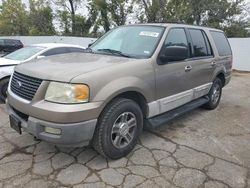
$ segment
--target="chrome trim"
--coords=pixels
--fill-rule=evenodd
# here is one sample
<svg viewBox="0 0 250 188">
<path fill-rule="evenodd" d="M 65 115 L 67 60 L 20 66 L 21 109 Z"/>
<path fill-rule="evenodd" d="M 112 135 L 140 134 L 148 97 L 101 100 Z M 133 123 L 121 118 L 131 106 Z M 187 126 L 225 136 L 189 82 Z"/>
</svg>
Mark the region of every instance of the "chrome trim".
<svg viewBox="0 0 250 188">
<path fill-rule="evenodd" d="M 163 113 L 169 111 L 182 105 L 189 102 L 193 99 L 193 90 L 189 90 L 187 91 L 165 98 L 159 100 L 160 104 L 160 112 Z"/>
<path fill-rule="evenodd" d="M 212 84 L 212 81 L 211 83 L 205 84 L 189 90 L 173 95 L 160 99 L 157 100 L 150 103 L 148 103 L 148 110 L 149 108 L 148 118 L 150 118 L 163 113 L 169 111 L 185 104 L 191 101 L 206 95 L 208 94 L 211 88 Z"/>
<path fill-rule="evenodd" d="M 8 91 L 7 95 L 10 95 L 17 100 L 22 102 L 26 104 L 30 104 L 32 102 L 30 101 L 29 101 L 18 96 L 12 92 L 10 88 L 12 80 L 13 74 L 12 74 L 9 82 Z"/>
<path fill-rule="evenodd" d="M 148 114 L 148 118 L 153 117 L 159 114 L 160 114 L 159 101 L 154 101 L 150 103 L 148 103 L 148 108 L 149 110 Z"/>
<path fill-rule="evenodd" d="M 209 93 L 210 90 L 212 86 L 212 82 L 207 84 L 194 88 L 194 95 L 193 99 L 196 99 L 201 97 Z"/>
</svg>

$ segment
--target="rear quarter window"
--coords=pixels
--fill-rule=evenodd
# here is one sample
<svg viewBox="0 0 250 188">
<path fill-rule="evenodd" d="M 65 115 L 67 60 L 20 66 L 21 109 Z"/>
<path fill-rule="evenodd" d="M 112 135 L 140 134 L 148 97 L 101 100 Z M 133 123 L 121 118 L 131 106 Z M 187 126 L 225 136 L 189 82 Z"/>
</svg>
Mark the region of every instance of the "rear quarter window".
<svg viewBox="0 0 250 188">
<path fill-rule="evenodd" d="M 211 31 L 210 32 L 211 34 L 217 49 L 220 56 L 225 56 L 232 55 L 232 53 L 230 45 L 224 33 L 223 32 Z"/>
<path fill-rule="evenodd" d="M 21 41 L 17 40 L 15 40 L 12 42 L 16 45 L 22 45 Z"/>
</svg>

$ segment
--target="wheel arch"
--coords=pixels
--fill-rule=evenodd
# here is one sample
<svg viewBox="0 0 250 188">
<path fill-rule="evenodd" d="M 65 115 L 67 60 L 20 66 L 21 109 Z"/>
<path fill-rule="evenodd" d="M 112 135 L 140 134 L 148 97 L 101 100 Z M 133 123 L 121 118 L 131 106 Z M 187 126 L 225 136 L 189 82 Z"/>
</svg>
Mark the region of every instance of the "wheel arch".
<svg viewBox="0 0 250 188">
<path fill-rule="evenodd" d="M 1 81 L 5 79 L 10 79 L 12 77 L 9 75 L 7 76 L 3 76 L 5 77 L 0 78 L 0 82 Z"/>
<path fill-rule="evenodd" d="M 219 72 L 216 76 L 215 78 L 219 78 L 222 82 L 222 85 L 224 88 L 226 80 L 225 78 L 225 74 L 223 72 Z"/>
<path fill-rule="evenodd" d="M 147 117 L 148 113 L 148 109 L 147 100 L 145 96 L 140 92 L 135 90 L 129 90 L 127 91 L 122 91 L 111 97 L 106 101 L 103 108 L 101 113 L 103 112 L 106 107 L 116 99 L 118 98 L 122 98 L 129 99 L 133 101 L 138 104 L 142 111 L 144 118 Z"/>
</svg>

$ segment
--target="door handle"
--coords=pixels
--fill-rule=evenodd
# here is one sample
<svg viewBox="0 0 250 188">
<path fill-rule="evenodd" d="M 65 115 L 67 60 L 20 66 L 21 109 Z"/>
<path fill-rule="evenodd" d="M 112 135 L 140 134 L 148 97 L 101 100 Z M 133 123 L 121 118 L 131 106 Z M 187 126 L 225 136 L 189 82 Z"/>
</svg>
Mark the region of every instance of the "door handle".
<svg viewBox="0 0 250 188">
<path fill-rule="evenodd" d="M 192 70 L 192 66 L 190 65 L 189 65 L 185 67 L 185 72 L 188 72 Z"/>
<path fill-rule="evenodd" d="M 212 67 L 216 65 L 216 62 L 211 62 L 211 65 Z"/>
</svg>

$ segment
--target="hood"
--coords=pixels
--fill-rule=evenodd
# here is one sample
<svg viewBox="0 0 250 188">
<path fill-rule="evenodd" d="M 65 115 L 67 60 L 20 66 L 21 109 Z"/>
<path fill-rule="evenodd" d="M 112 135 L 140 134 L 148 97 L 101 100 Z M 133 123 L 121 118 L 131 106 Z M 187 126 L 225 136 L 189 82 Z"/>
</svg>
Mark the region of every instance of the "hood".
<svg viewBox="0 0 250 188">
<path fill-rule="evenodd" d="M 133 59 L 115 56 L 97 54 L 83 53 L 75 53 L 71 54 L 67 54 L 48 57 L 42 59 L 36 60 L 18 65 L 15 70 L 20 73 L 33 77 L 38 78 L 45 80 L 50 80 L 66 82 L 70 82 L 74 78 L 80 75 L 100 69 L 106 68 L 110 66 L 116 66 L 123 63 L 130 61 L 134 61 L 137 59 Z"/>
<path fill-rule="evenodd" d="M 5 58 L 0 58 L 0 67 L 5 66 L 9 66 L 16 65 L 20 63 L 20 61 L 7 59 Z"/>
</svg>

